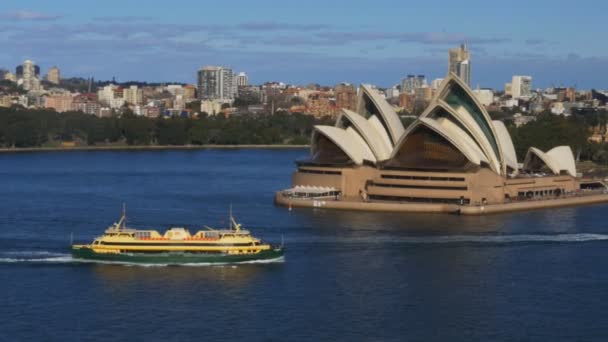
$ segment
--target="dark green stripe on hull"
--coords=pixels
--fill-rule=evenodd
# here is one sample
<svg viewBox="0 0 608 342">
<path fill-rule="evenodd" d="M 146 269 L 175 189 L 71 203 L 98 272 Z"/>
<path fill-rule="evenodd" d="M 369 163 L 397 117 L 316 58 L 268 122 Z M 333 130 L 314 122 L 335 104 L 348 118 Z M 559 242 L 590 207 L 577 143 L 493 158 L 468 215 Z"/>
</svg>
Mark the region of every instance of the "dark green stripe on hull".
<svg viewBox="0 0 608 342">
<path fill-rule="evenodd" d="M 251 261 L 276 259 L 283 256 L 283 249 L 279 248 L 260 252 L 255 254 L 241 254 L 237 255 L 217 254 L 172 253 L 148 254 L 126 253 L 116 254 L 96 253 L 92 250 L 88 248 L 80 248 L 78 249 L 72 249 L 72 256 L 76 259 L 99 261 L 130 263 L 153 264 L 182 264 L 205 263 L 234 263 Z"/>
</svg>

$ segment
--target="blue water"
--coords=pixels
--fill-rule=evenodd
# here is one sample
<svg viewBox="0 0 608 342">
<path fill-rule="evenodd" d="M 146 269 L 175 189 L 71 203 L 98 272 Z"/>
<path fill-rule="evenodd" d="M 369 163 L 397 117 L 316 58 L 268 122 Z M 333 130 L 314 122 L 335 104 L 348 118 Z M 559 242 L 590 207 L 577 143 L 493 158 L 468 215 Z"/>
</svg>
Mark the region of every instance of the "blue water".
<svg viewBox="0 0 608 342">
<path fill-rule="evenodd" d="M 273 206 L 273 191 L 288 187 L 295 160 L 307 154 L 305 150 L 202 150 L 192 151 L 88 152 L 0 154 L 0 341 L 180 341 L 229 340 L 259 341 L 314 340 L 339 341 L 542 341 L 604 340 L 608 339 L 608 233 L 606 205 L 556 209 L 481 217 L 372 213 L 302 209 L 287 210 Z M 118 218 L 123 202 L 127 203 L 130 226 L 150 227 L 222 225 L 231 203 L 236 217 L 257 235 L 277 243 L 283 235 L 287 250 L 283 263 L 183 267 L 176 266 L 154 267 L 76 263 L 66 254 L 71 232 L 75 241 L 88 242 Z"/>
</svg>

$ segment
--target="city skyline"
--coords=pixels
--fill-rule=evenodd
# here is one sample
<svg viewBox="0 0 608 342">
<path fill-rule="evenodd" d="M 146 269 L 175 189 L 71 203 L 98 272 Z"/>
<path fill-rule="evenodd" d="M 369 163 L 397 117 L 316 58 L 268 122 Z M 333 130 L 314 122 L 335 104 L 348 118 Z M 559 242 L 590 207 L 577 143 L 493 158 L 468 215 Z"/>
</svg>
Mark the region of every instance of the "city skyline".
<svg viewBox="0 0 608 342">
<path fill-rule="evenodd" d="M 583 89 L 606 88 L 602 75 L 608 70 L 608 56 L 602 44 L 591 44 L 588 38 L 601 31 L 601 15 L 608 5 L 582 2 L 574 6 L 561 6 L 559 2 L 540 1 L 530 4 L 519 1 L 487 7 L 480 1 L 469 2 L 466 6 L 431 0 L 427 4 L 380 1 L 373 6 L 362 2 L 334 3 L 315 7 L 316 0 L 300 6 L 263 1 L 255 6 L 239 1 L 229 4 L 187 1 L 179 8 L 168 9 L 161 2 L 151 1 L 144 9 L 134 3 L 121 5 L 120 15 L 109 6 L 91 11 L 91 7 L 71 0 L 42 3 L 27 0 L 3 2 L 0 6 L 0 39 L 6 49 L 0 58 L 0 67 L 12 68 L 26 59 L 32 59 L 45 70 L 57 64 L 64 75 L 108 79 L 196 83 L 194 72 L 205 65 L 222 65 L 247 72 L 252 84 L 275 80 L 296 84 L 316 83 L 335 84 L 342 82 L 371 83 L 386 87 L 396 84 L 407 74 L 425 74 L 429 80 L 444 77 L 447 72 L 447 49 L 466 42 L 470 48 L 473 62 L 471 85 L 499 89 L 514 75 L 532 75 L 537 87 L 560 86 L 576 86 Z M 586 25 L 573 30 L 565 22 L 584 21 Z M 525 5 L 526 11 L 515 10 Z M 587 11 L 592 4 L 595 11 Z"/>
</svg>

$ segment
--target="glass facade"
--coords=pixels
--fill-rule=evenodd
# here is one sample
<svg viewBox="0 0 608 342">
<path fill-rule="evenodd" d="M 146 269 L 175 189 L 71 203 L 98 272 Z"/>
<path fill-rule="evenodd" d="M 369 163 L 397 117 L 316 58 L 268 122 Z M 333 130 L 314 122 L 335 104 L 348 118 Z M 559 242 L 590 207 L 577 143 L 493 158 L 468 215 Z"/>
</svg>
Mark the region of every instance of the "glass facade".
<svg viewBox="0 0 608 342">
<path fill-rule="evenodd" d="M 352 162 L 351 158 L 337 145 L 331 140 L 324 135 L 318 134 L 313 146 L 312 154 L 309 160 L 301 162 L 305 164 L 309 163 L 313 164 L 334 165 L 340 165 L 351 164 Z"/>
<path fill-rule="evenodd" d="M 465 156 L 453 145 L 439 134 L 425 126 L 418 126 L 407 136 L 406 141 L 402 144 L 400 149 L 392 160 L 386 165 L 390 168 L 411 169 L 444 170 L 450 170 L 454 169 L 463 170 L 467 168 L 471 164 Z"/>
</svg>

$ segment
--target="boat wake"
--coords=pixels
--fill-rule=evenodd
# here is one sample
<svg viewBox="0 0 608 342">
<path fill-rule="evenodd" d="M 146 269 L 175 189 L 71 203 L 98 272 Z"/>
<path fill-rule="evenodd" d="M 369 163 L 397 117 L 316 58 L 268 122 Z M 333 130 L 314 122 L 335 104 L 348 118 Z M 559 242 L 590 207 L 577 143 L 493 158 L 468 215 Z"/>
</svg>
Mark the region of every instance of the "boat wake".
<svg viewBox="0 0 608 342">
<path fill-rule="evenodd" d="M 287 242 L 299 243 L 297 242 L 310 243 L 330 243 L 379 244 L 391 243 L 414 244 L 455 244 L 462 243 L 485 244 L 483 243 L 494 244 L 527 243 L 570 243 L 600 241 L 608 241 L 608 234 L 580 233 L 575 233 L 571 234 L 522 234 L 500 235 L 452 235 L 422 236 L 389 236 L 367 237 L 324 238 L 324 237 L 315 238 L 291 239 Z"/>
<path fill-rule="evenodd" d="M 70 254 L 53 252 L 49 251 L 7 251 L 3 252 L 0 252 L 0 263 L 70 263 L 74 260 Z"/>
<path fill-rule="evenodd" d="M 33 264 L 97 264 L 148 267 L 186 266 L 189 267 L 198 267 L 242 265 L 247 264 L 258 264 L 281 263 L 285 261 L 283 256 L 274 259 L 254 260 L 240 262 L 214 263 L 193 263 L 177 264 L 145 263 L 122 262 L 116 261 L 108 261 L 92 260 L 73 258 L 71 254 L 51 252 L 52 251 L 7 251 L 5 252 L 0 252 L 0 264 L 22 263 Z"/>
</svg>

